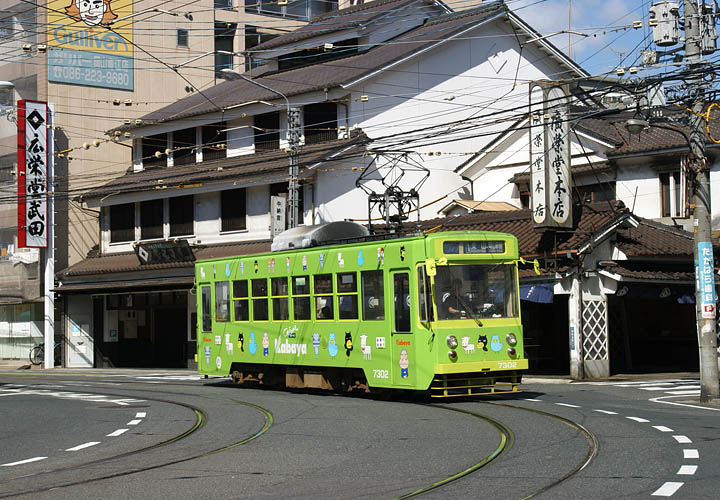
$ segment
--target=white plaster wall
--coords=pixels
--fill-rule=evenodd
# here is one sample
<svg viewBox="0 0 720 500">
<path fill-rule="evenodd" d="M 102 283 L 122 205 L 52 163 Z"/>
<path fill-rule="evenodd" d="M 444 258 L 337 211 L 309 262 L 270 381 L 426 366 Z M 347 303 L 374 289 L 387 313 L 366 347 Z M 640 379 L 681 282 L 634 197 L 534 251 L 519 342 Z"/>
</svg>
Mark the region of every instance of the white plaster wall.
<svg viewBox="0 0 720 500">
<path fill-rule="evenodd" d="M 631 167 L 625 166 L 618 168 L 616 185 L 617 199 L 621 201 L 638 216 L 652 219 L 660 217 L 662 213 L 660 202 L 660 184 L 657 172 L 653 170 L 648 166 L 640 165 L 636 165 Z"/>
<path fill-rule="evenodd" d="M 227 125 L 228 130 L 226 134 L 227 140 L 227 156 L 232 157 L 254 153 L 254 141 L 253 116 L 229 121 Z"/>
</svg>

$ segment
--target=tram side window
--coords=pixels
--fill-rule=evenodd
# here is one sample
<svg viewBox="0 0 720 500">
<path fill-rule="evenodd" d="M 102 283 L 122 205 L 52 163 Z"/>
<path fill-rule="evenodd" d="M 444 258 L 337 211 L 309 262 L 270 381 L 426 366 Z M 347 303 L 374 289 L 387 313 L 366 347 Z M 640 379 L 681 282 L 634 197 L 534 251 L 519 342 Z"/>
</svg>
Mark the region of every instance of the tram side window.
<svg viewBox="0 0 720 500">
<path fill-rule="evenodd" d="M 225 281 L 215 283 L 215 320 L 224 322 L 229 320 L 229 282 Z"/>
<path fill-rule="evenodd" d="M 410 318 L 409 273 L 398 273 L 393 275 L 394 310 L 395 316 L 395 332 L 410 332 Z"/>
<path fill-rule="evenodd" d="M 271 288 L 273 311 L 273 321 L 284 321 L 289 319 L 289 309 L 288 286 L 288 278 L 284 277 L 279 277 L 275 278 L 271 278 Z"/>
<path fill-rule="evenodd" d="M 426 275 L 424 266 L 419 266 L 417 270 L 418 296 L 419 300 L 419 312 L 420 320 L 424 322 L 433 321 L 433 314 L 432 303 L 430 299 L 430 280 Z"/>
<path fill-rule="evenodd" d="M 211 294 L 211 288 L 208 286 L 201 286 L 201 296 L 202 318 L 202 326 L 203 332 L 212 332 L 212 317 L 211 313 L 212 309 Z"/>
<path fill-rule="evenodd" d="M 333 295 L 332 274 L 323 274 L 314 276 L 314 284 L 315 303 L 316 319 L 321 320 L 330 320 L 334 318 L 333 303 Z"/>
<path fill-rule="evenodd" d="M 248 280 L 239 280 L 233 282 L 233 294 L 234 316 L 234 321 L 249 321 L 248 284 Z"/>
<path fill-rule="evenodd" d="M 372 271 L 365 271 L 361 272 L 362 289 L 362 317 L 363 321 L 385 320 L 384 301 L 384 295 L 383 270 L 374 270 Z"/>
<path fill-rule="evenodd" d="M 341 273 L 337 275 L 337 283 L 339 319 L 358 319 L 358 311 L 357 278 L 356 273 Z"/>
<path fill-rule="evenodd" d="M 292 285 L 293 303 L 293 318 L 296 320 L 311 320 L 310 299 L 310 295 L 309 276 L 299 276 L 297 277 L 293 277 Z"/>
<path fill-rule="evenodd" d="M 251 282 L 253 321 L 267 321 L 268 319 L 267 279 L 263 278 L 261 279 L 253 279 Z"/>
</svg>

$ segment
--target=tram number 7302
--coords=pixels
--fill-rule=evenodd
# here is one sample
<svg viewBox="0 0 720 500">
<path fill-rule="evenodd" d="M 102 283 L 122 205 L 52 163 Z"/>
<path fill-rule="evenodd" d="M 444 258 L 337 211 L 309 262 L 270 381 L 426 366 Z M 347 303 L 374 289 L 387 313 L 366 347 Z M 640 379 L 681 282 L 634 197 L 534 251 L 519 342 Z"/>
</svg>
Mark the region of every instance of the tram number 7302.
<svg viewBox="0 0 720 500">
<path fill-rule="evenodd" d="M 389 370 L 383 369 L 373 369 L 373 376 L 374 378 L 383 379 L 388 379 L 389 377 Z"/>
</svg>

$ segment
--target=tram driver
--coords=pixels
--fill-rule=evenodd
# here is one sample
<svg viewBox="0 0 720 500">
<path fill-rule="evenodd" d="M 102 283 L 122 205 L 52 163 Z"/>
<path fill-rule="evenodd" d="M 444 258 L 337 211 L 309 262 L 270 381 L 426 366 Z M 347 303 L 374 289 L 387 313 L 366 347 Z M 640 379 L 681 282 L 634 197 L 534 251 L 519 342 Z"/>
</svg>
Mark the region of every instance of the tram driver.
<svg viewBox="0 0 720 500">
<path fill-rule="evenodd" d="M 441 319 L 460 319 L 466 317 L 467 313 L 464 309 L 462 297 L 462 281 L 457 278 L 453 278 L 451 287 L 443 292 L 441 299 L 442 299 L 442 306 L 438 313 Z"/>
</svg>

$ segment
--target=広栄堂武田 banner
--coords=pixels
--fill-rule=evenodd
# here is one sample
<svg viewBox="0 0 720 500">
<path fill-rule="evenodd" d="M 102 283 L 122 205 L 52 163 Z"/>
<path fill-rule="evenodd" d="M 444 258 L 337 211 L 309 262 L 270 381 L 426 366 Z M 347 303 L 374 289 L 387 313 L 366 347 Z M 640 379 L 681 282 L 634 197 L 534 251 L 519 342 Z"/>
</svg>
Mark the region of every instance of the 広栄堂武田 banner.
<svg viewBox="0 0 720 500">
<path fill-rule="evenodd" d="M 134 90 L 133 37 L 132 19 L 117 21 L 131 15 L 133 10 L 132 0 L 49 0 L 48 5 L 49 35 L 48 80 L 52 82 L 128 90 Z"/>
</svg>

